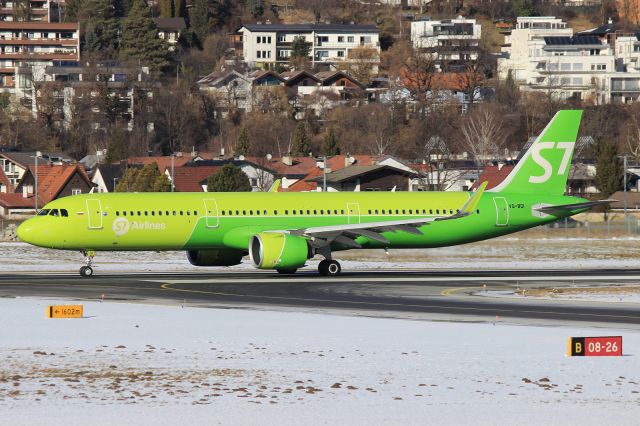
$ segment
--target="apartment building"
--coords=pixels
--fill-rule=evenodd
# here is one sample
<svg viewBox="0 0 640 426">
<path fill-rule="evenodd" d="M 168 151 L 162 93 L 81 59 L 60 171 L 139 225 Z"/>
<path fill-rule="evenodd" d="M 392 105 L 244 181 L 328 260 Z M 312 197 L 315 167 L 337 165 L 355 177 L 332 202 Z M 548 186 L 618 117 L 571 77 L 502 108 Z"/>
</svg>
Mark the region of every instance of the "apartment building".
<svg viewBox="0 0 640 426">
<path fill-rule="evenodd" d="M 19 69 L 38 69 L 43 70 L 45 66 L 51 65 L 56 61 L 80 61 L 80 29 L 78 23 L 65 23 L 2 21 L 0 25 L 0 90 L 15 93 L 20 97 L 30 96 L 33 79 L 38 77 L 32 72 L 18 72 Z"/>
<path fill-rule="evenodd" d="M 293 40 L 300 37 L 311 44 L 310 61 L 314 64 L 324 64 L 332 66 L 342 63 L 354 62 L 357 52 L 363 48 L 372 49 L 375 53 L 373 61 L 379 63 L 380 48 L 379 37 L 379 31 L 375 25 L 335 24 L 250 24 L 244 25 L 236 32 L 242 37 L 242 50 L 241 55 L 246 63 L 255 66 L 265 68 L 275 68 L 278 64 L 285 65 L 290 59 Z"/>
<path fill-rule="evenodd" d="M 549 17 L 518 17 L 515 27 L 509 32 L 505 33 L 505 40 L 501 50 L 506 57 L 498 59 L 498 73 L 500 79 L 505 79 L 510 72 L 512 78 L 519 82 L 527 81 L 527 74 L 529 69 L 531 56 L 535 53 L 536 45 L 539 50 L 541 41 L 546 37 L 571 37 L 573 34 L 573 29 L 569 27 L 561 18 Z"/>
<path fill-rule="evenodd" d="M 481 37 L 481 25 L 474 19 L 468 19 L 461 16 L 453 19 L 433 20 L 428 17 L 411 22 L 411 38 L 414 48 L 437 61 L 440 68 L 447 68 L 462 65 L 478 59 L 479 44 Z"/>
</svg>

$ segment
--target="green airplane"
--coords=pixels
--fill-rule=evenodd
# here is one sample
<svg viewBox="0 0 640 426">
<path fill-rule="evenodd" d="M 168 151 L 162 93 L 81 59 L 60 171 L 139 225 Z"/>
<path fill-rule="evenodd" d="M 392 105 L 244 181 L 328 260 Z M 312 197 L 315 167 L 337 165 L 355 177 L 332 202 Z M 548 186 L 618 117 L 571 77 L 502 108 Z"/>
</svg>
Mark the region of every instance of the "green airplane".
<svg viewBox="0 0 640 426">
<path fill-rule="evenodd" d="M 582 111 L 565 110 L 558 112 L 505 180 L 497 187 L 485 191 L 486 181 L 475 193 L 450 192 L 213 193 L 126 193 L 88 194 L 65 197 L 48 203 L 37 215 L 21 224 L 16 233 L 22 241 L 46 248 L 81 251 L 87 258 L 79 273 L 87 277 L 93 275 L 92 262 L 96 251 L 140 251 L 185 250 L 190 263 L 197 266 L 229 266 L 239 264 L 248 253 L 255 268 L 293 274 L 315 255 L 323 256 L 318 268 L 320 274 L 331 276 L 341 273 L 341 266 L 332 256 L 334 252 L 350 249 L 427 248 L 463 244 L 492 238 L 544 224 L 585 211 L 608 200 L 594 202 L 564 194 Z"/>
</svg>

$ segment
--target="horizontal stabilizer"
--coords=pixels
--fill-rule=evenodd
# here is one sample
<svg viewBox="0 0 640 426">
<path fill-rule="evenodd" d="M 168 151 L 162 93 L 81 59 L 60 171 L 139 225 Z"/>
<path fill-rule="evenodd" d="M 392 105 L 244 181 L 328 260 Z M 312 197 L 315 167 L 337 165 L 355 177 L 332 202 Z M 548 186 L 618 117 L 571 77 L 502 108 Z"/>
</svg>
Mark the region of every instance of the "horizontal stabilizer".
<svg viewBox="0 0 640 426">
<path fill-rule="evenodd" d="M 571 204 L 559 205 L 552 205 L 540 207 L 536 207 L 535 210 L 544 213 L 552 214 L 552 213 L 560 211 L 569 211 L 581 209 L 585 209 L 594 207 L 602 205 L 608 205 L 612 203 L 618 201 L 613 199 L 608 199 L 606 200 L 602 200 Z"/>
</svg>

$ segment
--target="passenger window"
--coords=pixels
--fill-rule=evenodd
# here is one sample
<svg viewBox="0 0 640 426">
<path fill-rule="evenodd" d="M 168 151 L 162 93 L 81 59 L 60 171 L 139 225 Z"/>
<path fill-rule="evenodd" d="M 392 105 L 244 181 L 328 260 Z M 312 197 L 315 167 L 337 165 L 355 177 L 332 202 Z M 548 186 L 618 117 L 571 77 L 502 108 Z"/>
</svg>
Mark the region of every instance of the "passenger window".
<svg viewBox="0 0 640 426">
<path fill-rule="evenodd" d="M 379 211 L 377 210 L 375 210 L 375 214 L 378 215 Z"/>
<path fill-rule="evenodd" d="M 144 215 L 147 216 L 148 216 L 148 211 L 144 211 Z"/>
<path fill-rule="evenodd" d="M 140 216 L 141 216 L 141 211 L 137 211 L 137 215 Z"/>
<path fill-rule="evenodd" d="M 134 216 L 134 212 L 132 211 L 130 211 L 130 216 Z"/>
<path fill-rule="evenodd" d="M 478 213 L 476 214 L 480 214 L 480 210 L 478 208 L 476 212 Z"/>
<path fill-rule="evenodd" d="M 173 216 L 176 216 L 176 211 L 171 212 L 173 213 Z"/>
<path fill-rule="evenodd" d="M 334 215 L 337 215 L 338 214 L 337 210 L 334 210 Z"/>
<path fill-rule="evenodd" d="M 269 214 L 268 213 L 267 210 L 264 210 L 263 213 L 265 216 Z"/>
<path fill-rule="evenodd" d="M 406 210 L 403 209 L 402 212 L 403 215 L 406 214 Z"/>
<path fill-rule="evenodd" d="M 429 214 L 433 214 L 433 209 L 430 209 L 429 212 Z"/>
<path fill-rule="evenodd" d="M 61 212 L 61 216 L 64 217 L 68 217 L 68 211 L 65 209 L 61 209 L 60 212 Z"/>
<path fill-rule="evenodd" d="M 341 210 L 341 214 L 344 215 L 344 210 Z"/>
<path fill-rule="evenodd" d="M 288 210 L 285 210 L 285 215 L 288 215 Z"/>
<path fill-rule="evenodd" d="M 246 216 L 246 210 L 243 210 L 242 213 L 243 216 Z"/>
<path fill-rule="evenodd" d="M 249 213 L 250 216 L 254 215 L 253 214 L 253 210 L 250 210 Z"/>
<path fill-rule="evenodd" d="M 221 215 L 225 216 L 223 215 L 225 215 L 225 211 L 223 209 L 221 212 Z"/>
<path fill-rule="evenodd" d="M 313 210 L 313 214 L 316 215 L 317 215 L 317 210 Z"/>
<path fill-rule="evenodd" d="M 320 211 L 321 216 L 322 215 L 324 215 L 324 211 L 322 208 Z"/>
<path fill-rule="evenodd" d="M 165 215 L 168 216 L 170 215 L 169 211 L 165 211 Z"/>
<path fill-rule="evenodd" d="M 368 214 L 372 214 L 370 213 L 372 212 L 369 208 L 368 213 Z"/>
<path fill-rule="evenodd" d="M 151 215 L 154 216 L 155 216 L 155 211 L 151 211 Z"/>
<path fill-rule="evenodd" d="M 439 214 L 439 209 L 436 209 L 436 214 Z"/>
<path fill-rule="evenodd" d="M 158 215 L 161 216 L 162 216 L 162 211 L 158 211 Z"/>
<path fill-rule="evenodd" d="M 260 210 L 256 210 L 256 215 L 260 215 Z"/>
<path fill-rule="evenodd" d="M 190 211 L 186 211 L 186 215 L 189 216 L 190 216 Z"/>
<path fill-rule="evenodd" d="M 179 211 L 180 216 L 183 216 L 184 215 L 183 211 Z"/>
<path fill-rule="evenodd" d="M 278 215 L 278 211 L 276 210 L 274 210 L 274 215 Z"/>
<path fill-rule="evenodd" d="M 195 216 L 199 215 L 196 213 L 198 212 L 194 210 L 193 215 Z"/>
<path fill-rule="evenodd" d="M 120 215 L 119 211 L 116 211 L 116 216 L 120 216 Z"/>
<path fill-rule="evenodd" d="M 306 211 L 307 215 L 310 215 L 310 210 L 308 210 Z"/>
<path fill-rule="evenodd" d="M 399 210 L 397 208 L 395 211 L 396 214 L 399 214 Z"/>
</svg>

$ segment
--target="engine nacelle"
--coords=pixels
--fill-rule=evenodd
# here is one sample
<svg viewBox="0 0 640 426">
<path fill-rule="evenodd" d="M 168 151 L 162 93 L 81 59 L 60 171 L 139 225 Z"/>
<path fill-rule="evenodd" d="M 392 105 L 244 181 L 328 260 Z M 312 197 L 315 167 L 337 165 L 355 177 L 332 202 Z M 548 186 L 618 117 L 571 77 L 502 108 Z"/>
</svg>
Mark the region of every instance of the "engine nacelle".
<svg viewBox="0 0 640 426">
<path fill-rule="evenodd" d="M 187 251 L 187 257 L 190 263 L 195 266 L 230 266 L 240 264 L 242 257 L 247 253 L 241 250 L 225 249 L 213 249 L 211 250 L 191 250 Z"/>
<path fill-rule="evenodd" d="M 302 237 L 280 232 L 263 232 L 253 236 L 250 241 L 249 246 L 249 252 L 252 263 L 256 268 L 263 269 L 296 269 L 303 266 L 312 253 L 306 239 Z"/>
</svg>

